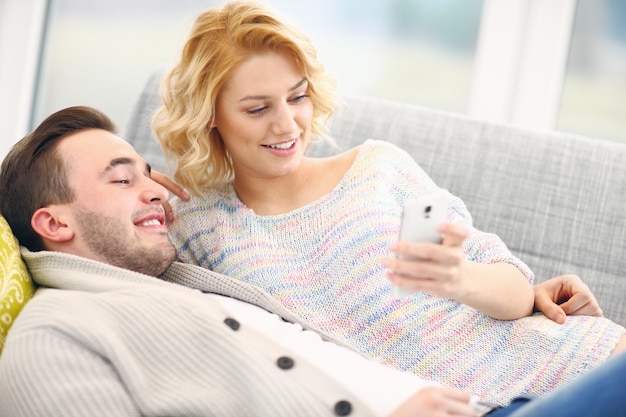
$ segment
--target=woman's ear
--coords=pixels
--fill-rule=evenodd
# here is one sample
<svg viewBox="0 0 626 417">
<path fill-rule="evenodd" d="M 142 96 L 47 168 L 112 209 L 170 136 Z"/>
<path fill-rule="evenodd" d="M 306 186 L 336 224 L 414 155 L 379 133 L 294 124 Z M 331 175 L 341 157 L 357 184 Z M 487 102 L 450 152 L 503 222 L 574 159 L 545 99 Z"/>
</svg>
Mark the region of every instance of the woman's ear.
<svg viewBox="0 0 626 417">
<path fill-rule="evenodd" d="M 46 207 L 36 210 L 31 219 L 31 226 L 35 232 L 41 236 L 44 240 L 48 240 L 54 242 L 65 242 L 70 240 L 74 237 L 74 233 L 71 227 L 67 223 L 63 221 L 63 214 L 57 211 L 52 207 Z"/>
</svg>

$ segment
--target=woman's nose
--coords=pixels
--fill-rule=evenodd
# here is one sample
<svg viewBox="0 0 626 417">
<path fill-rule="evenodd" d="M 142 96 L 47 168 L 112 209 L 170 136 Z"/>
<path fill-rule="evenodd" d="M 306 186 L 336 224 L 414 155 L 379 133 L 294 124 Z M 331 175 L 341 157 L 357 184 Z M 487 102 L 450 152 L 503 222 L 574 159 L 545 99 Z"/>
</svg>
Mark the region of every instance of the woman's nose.
<svg viewBox="0 0 626 417">
<path fill-rule="evenodd" d="M 274 134 L 280 134 L 289 133 L 293 132 L 297 125 L 294 114 L 293 108 L 289 104 L 285 103 L 281 105 L 276 107 L 275 106 L 274 119 L 272 125 L 272 129 Z"/>
</svg>

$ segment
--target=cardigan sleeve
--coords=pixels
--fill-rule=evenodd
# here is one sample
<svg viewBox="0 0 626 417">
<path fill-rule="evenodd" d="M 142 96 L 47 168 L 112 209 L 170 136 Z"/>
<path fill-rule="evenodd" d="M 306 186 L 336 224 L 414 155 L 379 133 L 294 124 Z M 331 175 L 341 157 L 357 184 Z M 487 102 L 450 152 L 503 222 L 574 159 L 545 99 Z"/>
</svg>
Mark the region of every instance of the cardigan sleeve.
<svg viewBox="0 0 626 417">
<path fill-rule="evenodd" d="M 44 416 L 51 417 L 95 417 L 102 416 L 131 417 L 140 416 L 140 412 L 135 406 L 116 373 L 108 361 L 76 340 L 59 331 L 49 328 L 39 329 L 18 334 L 7 345 L 0 362 L 0 417 Z"/>
</svg>

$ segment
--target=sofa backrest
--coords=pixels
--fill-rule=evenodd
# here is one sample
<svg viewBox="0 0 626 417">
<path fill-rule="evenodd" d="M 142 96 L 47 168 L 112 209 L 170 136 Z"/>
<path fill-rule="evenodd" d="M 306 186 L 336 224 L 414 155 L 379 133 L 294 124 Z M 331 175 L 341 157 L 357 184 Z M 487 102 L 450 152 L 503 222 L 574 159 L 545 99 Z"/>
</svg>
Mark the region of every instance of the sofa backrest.
<svg viewBox="0 0 626 417">
<path fill-rule="evenodd" d="M 340 149 L 325 144 L 315 145 L 310 151 L 313 156 L 323 156 L 353 147 L 370 138 L 390 141 L 409 152 L 438 184 L 464 200 L 473 216 L 476 228 L 498 234 L 515 254 L 528 264 L 536 274 L 536 283 L 567 272 L 580 275 L 597 297 L 607 317 L 626 326 L 626 219 L 620 210 L 626 205 L 626 145 L 569 134 L 533 130 L 481 121 L 457 114 L 377 99 L 360 97 L 346 97 L 345 103 L 332 120 L 331 134 Z M 159 103 L 158 86 L 164 67 L 160 67 L 150 78 L 130 121 L 126 137 L 156 169 L 169 172 L 149 127 L 151 114 Z"/>
</svg>

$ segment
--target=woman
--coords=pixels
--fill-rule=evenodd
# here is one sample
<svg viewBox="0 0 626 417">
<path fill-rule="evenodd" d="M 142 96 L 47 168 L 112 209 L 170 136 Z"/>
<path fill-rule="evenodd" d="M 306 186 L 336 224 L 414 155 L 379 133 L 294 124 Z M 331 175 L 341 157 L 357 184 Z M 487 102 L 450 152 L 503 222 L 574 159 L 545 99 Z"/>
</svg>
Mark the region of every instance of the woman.
<svg viewBox="0 0 626 417">
<path fill-rule="evenodd" d="M 530 316 L 533 308 L 532 273 L 524 263 L 512 255 L 498 236 L 473 229 L 471 216 L 460 198 L 449 195 L 446 225 L 441 225 L 442 244 L 397 242 L 403 204 L 407 200 L 440 190 L 408 154 L 388 143 L 370 140 L 356 148 L 326 159 L 307 158 L 304 153 L 315 137 L 325 137 L 324 125 L 336 107 L 334 84 L 317 60 L 315 49 L 306 37 L 256 3 L 234 3 L 200 14 L 179 60 L 164 80 L 162 91 L 163 107 L 155 114 L 154 129 L 167 156 L 176 160 L 175 180 L 194 195 L 188 202 L 171 201 L 176 216 L 169 233 L 182 261 L 194 263 L 261 287 L 322 331 L 338 337 L 357 350 L 381 362 L 446 384 L 471 391 L 488 400 L 502 402 L 522 393 L 541 394 L 582 373 L 609 358 L 625 329 L 603 318 L 575 317 L 562 326 L 539 316 Z M 395 298 L 390 295 L 392 283 L 417 291 L 411 297 Z"/>
</svg>

